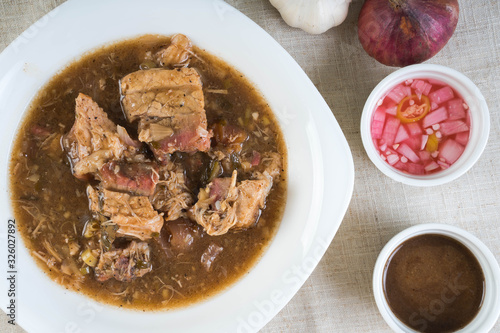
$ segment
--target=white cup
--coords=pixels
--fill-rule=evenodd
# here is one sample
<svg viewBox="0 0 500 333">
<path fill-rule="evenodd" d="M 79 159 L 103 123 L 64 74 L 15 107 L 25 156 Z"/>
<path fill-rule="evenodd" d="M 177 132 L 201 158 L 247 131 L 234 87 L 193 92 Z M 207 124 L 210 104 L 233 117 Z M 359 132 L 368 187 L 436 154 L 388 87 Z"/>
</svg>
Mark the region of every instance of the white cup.
<svg viewBox="0 0 500 333">
<path fill-rule="evenodd" d="M 389 259 L 396 249 L 404 242 L 413 237 L 425 234 L 435 234 L 447 236 L 456 240 L 468 248 L 477 259 L 483 271 L 485 280 L 483 302 L 481 307 L 475 318 L 465 327 L 457 331 L 461 333 L 485 333 L 492 329 L 496 322 L 500 314 L 500 267 L 494 256 L 488 248 L 477 238 L 468 232 L 455 226 L 440 224 L 421 224 L 409 228 L 401 232 L 392 238 L 385 246 L 380 253 L 376 262 L 373 275 L 373 292 L 377 306 L 384 319 L 391 328 L 396 332 L 414 333 L 418 332 L 407 326 L 397 318 L 390 308 L 384 293 L 383 280 L 386 265 Z"/>
<path fill-rule="evenodd" d="M 440 185 L 453 180 L 467 172 L 479 158 L 485 147 L 488 139 L 490 128 L 490 119 L 488 107 L 482 94 L 478 88 L 471 80 L 461 73 L 453 69 L 441 65 L 423 64 L 419 64 L 405 67 L 394 72 L 381 81 L 373 90 L 366 101 L 361 118 L 361 134 L 364 147 L 369 157 L 379 170 L 391 178 L 402 183 L 415 186 L 431 186 Z M 371 136 L 371 122 L 373 114 L 377 106 L 377 102 L 395 86 L 409 79 L 416 79 L 423 78 L 439 80 L 451 86 L 462 96 L 469 107 L 471 120 L 470 139 L 461 157 L 447 169 L 428 175 L 412 175 L 398 170 L 394 168 L 381 158 L 374 145 Z"/>
</svg>

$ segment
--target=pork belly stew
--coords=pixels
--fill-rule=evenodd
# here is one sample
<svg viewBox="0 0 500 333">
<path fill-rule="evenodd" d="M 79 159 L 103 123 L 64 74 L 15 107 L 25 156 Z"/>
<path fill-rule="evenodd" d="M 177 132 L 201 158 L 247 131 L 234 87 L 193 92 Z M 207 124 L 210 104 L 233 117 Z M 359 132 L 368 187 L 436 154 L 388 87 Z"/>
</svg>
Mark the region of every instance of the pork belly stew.
<svg viewBox="0 0 500 333">
<path fill-rule="evenodd" d="M 286 172 L 286 147 L 277 122 L 265 100 L 244 76 L 224 62 L 192 44 L 188 37 L 178 34 L 171 37 L 148 35 L 106 46 L 83 56 L 56 75 L 39 93 L 32 103 L 18 133 L 11 156 L 10 177 L 12 203 L 20 232 L 32 255 L 49 277 L 65 287 L 85 294 L 99 301 L 122 307 L 143 310 L 169 309 L 188 305 L 211 296 L 232 284 L 250 270 L 269 244 L 279 226 L 285 205 L 287 185 Z"/>
</svg>

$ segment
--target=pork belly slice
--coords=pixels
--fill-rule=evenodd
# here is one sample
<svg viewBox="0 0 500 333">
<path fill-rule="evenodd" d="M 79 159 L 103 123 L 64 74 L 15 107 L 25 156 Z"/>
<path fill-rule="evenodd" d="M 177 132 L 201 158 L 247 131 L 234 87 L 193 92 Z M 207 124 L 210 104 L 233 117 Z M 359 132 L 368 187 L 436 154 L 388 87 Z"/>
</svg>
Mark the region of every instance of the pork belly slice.
<svg viewBox="0 0 500 333">
<path fill-rule="evenodd" d="M 75 122 L 69 133 L 63 137 L 62 143 L 69 158 L 72 166 L 72 172 L 77 178 L 84 179 L 90 179 L 92 174 L 96 172 L 107 162 L 113 159 L 118 160 L 124 158 L 130 157 L 138 152 L 137 146 L 130 144 L 134 142 L 125 143 L 122 138 L 125 134 L 128 136 L 125 129 L 120 127 L 121 137 L 117 131 L 118 127 L 110 120 L 102 108 L 88 96 L 80 93 L 76 99 L 75 116 Z"/>
<path fill-rule="evenodd" d="M 164 155 L 178 151 L 185 152 L 208 151 L 210 147 L 211 132 L 207 131 L 207 124 L 201 79 L 198 73 L 192 67 L 173 70 L 158 69 L 142 70 L 127 75 L 121 81 L 122 105 L 127 118 L 131 122 L 139 120 L 139 140 L 148 143 L 160 160 L 165 161 Z"/>
<path fill-rule="evenodd" d="M 104 189 L 94 189 L 90 184 L 87 188 L 87 194 L 89 199 L 91 211 L 102 214 L 107 217 L 118 226 L 117 235 L 123 237 L 134 237 L 144 241 L 150 239 L 154 236 L 159 234 L 164 222 L 163 215 L 154 210 L 149 198 L 145 196 L 132 196 L 126 193 L 111 191 Z"/>
<path fill-rule="evenodd" d="M 154 208 L 159 211 L 165 213 L 165 221 L 171 221 L 176 220 L 182 217 L 187 217 L 187 209 L 194 203 L 193 196 L 186 184 L 186 179 L 184 171 L 179 164 L 169 161 L 166 165 L 162 165 L 159 170 L 160 179 L 150 200 Z"/>
<path fill-rule="evenodd" d="M 101 181 L 101 185 L 106 189 L 115 191 L 126 192 L 137 195 L 148 196 L 152 195 L 155 191 L 156 185 L 159 180 L 158 166 L 154 163 L 129 163 L 117 161 L 110 161 L 103 165 L 99 170 L 98 177 Z"/>
<path fill-rule="evenodd" d="M 231 178 L 215 178 L 205 189 L 201 189 L 198 195 L 198 201 L 189 211 L 190 217 L 203 227 L 208 234 L 213 236 L 225 234 L 230 230 L 237 230 L 251 227 L 258 221 L 261 211 L 265 206 L 265 201 L 271 189 L 273 182 L 273 178 L 266 172 L 256 175 L 258 179 L 237 182 L 237 171 L 234 171 Z"/>
<path fill-rule="evenodd" d="M 132 241 L 126 248 L 105 252 L 100 255 L 99 261 L 95 269 L 95 275 L 97 280 L 102 282 L 114 278 L 119 281 L 124 282 L 129 282 L 136 278 L 141 277 L 152 270 L 152 266 L 150 259 L 150 250 L 148 244 L 145 242 L 140 242 Z"/>
<path fill-rule="evenodd" d="M 122 104 L 128 120 L 132 122 L 144 116 L 153 117 L 171 117 L 177 114 L 188 113 L 205 113 L 204 108 L 204 100 L 201 79 L 198 73 L 192 67 L 173 70 L 157 69 L 141 70 L 131 73 L 121 79 Z"/>
</svg>

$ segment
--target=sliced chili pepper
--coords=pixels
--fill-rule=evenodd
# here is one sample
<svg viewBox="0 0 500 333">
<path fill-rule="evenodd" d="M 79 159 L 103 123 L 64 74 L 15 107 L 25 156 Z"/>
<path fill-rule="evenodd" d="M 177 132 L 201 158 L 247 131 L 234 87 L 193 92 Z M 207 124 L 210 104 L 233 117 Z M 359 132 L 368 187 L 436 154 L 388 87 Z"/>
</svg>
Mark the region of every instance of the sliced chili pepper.
<svg viewBox="0 0 500 333">
<path fill-rule="evenodd" d="M 439 140 L 435 134 L 433 132 L 428 138 L 425 149 L 429 152 L 432 153 L 438 150 L 439 142 Z"/>
<path fill-rule="evenodd" d="M 415 122 L 420 120 L 425 117 L 430 110 L 430 101 L 428 97 L 424 95 L 419 96 L 415 95 L 411 95 L 404 98 L 398 105 L 397 112 L 397 116 L 401 122 L 406 123 Z"/>
</svg>

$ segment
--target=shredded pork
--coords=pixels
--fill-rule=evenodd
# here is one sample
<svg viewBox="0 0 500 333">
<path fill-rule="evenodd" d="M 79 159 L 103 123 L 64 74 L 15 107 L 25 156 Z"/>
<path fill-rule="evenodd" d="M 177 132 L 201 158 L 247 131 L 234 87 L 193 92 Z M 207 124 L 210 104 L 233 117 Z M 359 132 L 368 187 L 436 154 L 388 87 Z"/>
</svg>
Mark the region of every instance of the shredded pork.
<svg viewBox="0 0 500 333">
<path fill-rule="evenodd" d="M 260 210 L 265 207 L 265 201 L 270 191 L 273 181 L 272 177 L 267 173 L 256 175 L 260 178 L 253 180 L 247 180 L 237 183 L 237 171 L 234 171 L 231 178 L 215 178 L 205 189 L 201 189 L 198 197 L 198 201 L 189 211 L 191 217 L 199 224 L 203 227 L 208 234 L 213 236 L 225 234 L 231 229 L 236 230 L 247 228 L 256 223 L 260 215 Z"/>
<path fill-rule="evenodd" d="M 169 46 L 159 51 L 156 55 L 157 60 L 161 66 L 184 67 L 189 65 L 189 61 L 192 54 L 192 44 L 189 38 L 182 34 L 177 34 L 172 36 L 171 43 Z"/>
<path fill-rule="evenodd" d="M 112 278 L 122 282 L 129 282 L 138 277 L 141 277 L 152 270 L 152 266 L 150 260 L 150 250 L 148 244 L 144 242 L 137 242 L 133 241 L 124 249 L 118 249 L 102 253 L 95 269 L 95 275 L 98 281 L 105 281 Z"/>
<path fill-rule="evenodd" d="M 159 172 L 160 176 L 160 180 L 157 186 L 154 193 L 151 197 L 151 202 L 156 210 L 166 213 L 165 220 L 170 221 L 176 220 L 182 217 L 186 217 L 186 211 L 194 203 L 193 196 L 187 187 L 184 170 L 179 165 L 169 161 L 166 165 L 161 166 Z"/>
</svg>

